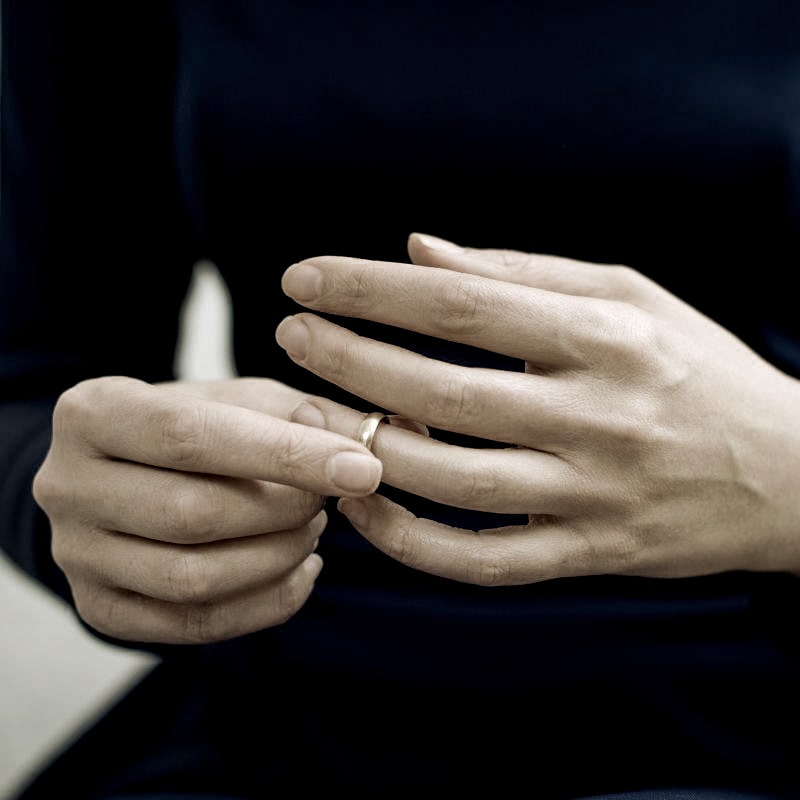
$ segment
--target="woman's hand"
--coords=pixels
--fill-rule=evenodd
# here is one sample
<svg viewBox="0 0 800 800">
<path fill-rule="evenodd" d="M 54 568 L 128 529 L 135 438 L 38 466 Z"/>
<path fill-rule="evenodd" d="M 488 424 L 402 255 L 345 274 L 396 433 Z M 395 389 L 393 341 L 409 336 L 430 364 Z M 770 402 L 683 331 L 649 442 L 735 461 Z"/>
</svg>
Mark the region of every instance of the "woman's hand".
<svg viewBox="0 0 800 800">
<path fill-rule="evenodd" d="M 384 461 L 384 482 L 442 503 L 494 512 L 528 514 L 529 525 L 467 532 L 420 518 L 378 495 L 340 501 L 340 507 L 360 532 L 384 552 L 415 568 L 462 581 L 486 585 L 520 584 L 558 577 L 608 573 L 664 577 L 691 576 L 737 569 L 800 572 L 800 387 L 728 332 L 631 268 L 512 251 L 467 249 L 430 237 L 411 235 L 409 249 L 413 265 L 336 257 L 315 257 L 288 268 L 282 284 L 287 295 L 317 311 L 377 321 L 518 358 L 525 369 L 518 372 L 466 367 L 436 361 L 386 343 L 363 338 L 314 314 L 302 313 L 281 322 L 276 337 L 295 362 L 379 407 L 437 428 L 493 440 L 503 446 L 487 449 L 460 448 L 392 426 L 381 426 L 373 450 Z M 317 397 L 300 407 L 293 418 L 352 436 L 364 415 Z"/>
<path fill-rule="evenodd" d="M 296 613 L 308 598 L 323 562 L 313 550 L 327 522 L 322 508 L 325 495 L 365 495 L 378 488 L 381 463 L 353 439 L 287 421 L 291 411 L 306 395 L 274 381 L 261 379 L 151 385 L 121 376 L 88 380 L 63 393 L 54 411 L 52 446 L 34 481 L 34 496 L 51 521 L 53 556 L 68 578 L 79 615 L 96 630 L 119 639 L 167 643 L 200 643 L 225 639 L 282 623 Z"/>
</svg>

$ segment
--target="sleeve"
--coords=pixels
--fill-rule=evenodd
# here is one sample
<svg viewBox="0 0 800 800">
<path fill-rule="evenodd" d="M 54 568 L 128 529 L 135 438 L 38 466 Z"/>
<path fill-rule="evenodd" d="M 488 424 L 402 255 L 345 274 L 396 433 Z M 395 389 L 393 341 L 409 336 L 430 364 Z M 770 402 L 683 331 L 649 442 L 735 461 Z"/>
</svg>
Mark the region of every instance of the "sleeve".
<svg viewBox="0 0 800 800">
<path fill-rule="evenodd" d="M 2 0 L 2 79 L 0 95 L 0 546 L 18 566 L 65 600 L 71 600 L 66 580 L 51 558 L 49 524 L 32 497 L 32 480 L 49 447 L 51 412 L 60 393 L 82 379 L 109 374 L 128 375 L 151 381 L 172 379 L 180 309 L 198 253 L 179 191 L 173 149 L 173 103 L 177 59 L 171 4 L 162 2 L 69 3 L 64 0 Z"/>
</svg>

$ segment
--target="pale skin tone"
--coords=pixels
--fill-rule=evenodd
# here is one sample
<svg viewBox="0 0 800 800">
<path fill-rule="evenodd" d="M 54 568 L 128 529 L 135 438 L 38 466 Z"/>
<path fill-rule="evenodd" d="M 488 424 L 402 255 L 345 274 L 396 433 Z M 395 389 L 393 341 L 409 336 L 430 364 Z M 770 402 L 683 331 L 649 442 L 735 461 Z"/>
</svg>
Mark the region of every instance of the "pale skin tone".
<svg viewBox="0 0 800 800">
<path fill-rule="evenodd" d="M 307 600 L 323 562 L 313 550 L 325 526 L 324 497 L 366 494 L 378 488 L 381 462 L 351 438 L 290 422 L 289 414 L 306 395 L 272 380 L 245 378 L 219 382 L 151 385 L 125 377 L 108 377 L 83 382 L 61 395 L 54 412 L 52 445 L 34 480 L 34 497 L 51 519 L 53 556 L 68 578 L 78 613 L 95 629 L 117 638 L 143 642 L 200 643 L 221 640 L 280 624 L 295 614 Z"/>
<path fill-rule="evenodd" d="M 65 391 L 54 410 L 52 445 L 34 480 L 34 496 L 51 521 L 53 555 L 70 582 L 78 612 L 91 627 L 122 640 L 185 643 L 219 641 L 283 623 L 304 606 L 323 563 L 314 550 L 326 523 L 324 498 L 333 496 L 361 534 L 405 565 L 455 580 L 489 586 L 531 583 L 558 577 L 612 573 L 664 577 L 692 576 L 735 569 L 800 572 L 800 389 L 796 382 L 767 364 L 731 335 L 628 267 L 598 265 L 534 254 L 466 249 L 413 235 L 408 240 L 412 264 L 374 262 L 342 257 L 314 257 L 286 271 L 283 290 L 310 309 L 385 322 L 519 358 L 519 373 L 445 365 L 354 333 L 306 311 L 281 323 L 276 337 L 297 363 L 365 399 L 358 411 L 263 378 L 151 385 L 126 377 L 97 378 Z M 528 525 L 467 532 L 419 518 L 376 493 L 381 481 L 440 502 L 473 509 L 530 515 Z M 398 415 L 378 430 L 371 453 L 353 440 L 365 413 L 376 407 Z M 479 436 L 499 444 L 487 450 L 460 448 L 427 437 L 427 426 Z"/>
<path fill-rule="evenodd" d="M 488 450 L 457 447 L 390 425 L 380 426 L 373 444 L 386 483 L 452 506 L 528 515 L 529 524 L 475 531 L 456 529 L 416 516 L 377 493 L 339 501 L 339 507 L 362 534 L 384 552 L 408 566 L 454 580 L 488 586 L 522 584 L 569 576 L 614 574 L 672 578 L 736 570 L 800 572 L 800 384 L 761 359 L 738 339 L 633 269 L 515 251 L 466 249 L 431 237 L 412 235 L 408 241 L 412 264 L 379 262 L 347 257 L 314 257 L 288 268 L 283 279 L 283 291 L 310 310 L 390 324 L 520 359 L 520 372 L 450 366 L 380 341 L 367 339 L 314 314 L 302 312 L 281 322 L 276 337 L 296 363 L 365 399 L 359 411 L 314 397 L 293 411 L 292 419 L 353 437 L 366 411 L 383 409 L 429 426 L 498 442 Z"/>
</svg>

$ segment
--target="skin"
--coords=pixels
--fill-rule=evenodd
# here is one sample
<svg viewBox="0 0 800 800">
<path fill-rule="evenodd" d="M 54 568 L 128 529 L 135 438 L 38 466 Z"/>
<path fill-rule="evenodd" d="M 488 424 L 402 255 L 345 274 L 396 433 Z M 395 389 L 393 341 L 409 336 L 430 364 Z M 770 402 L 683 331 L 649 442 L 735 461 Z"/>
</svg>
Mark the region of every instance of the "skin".
<svg viewBox="0 0 800 800">
<path fill-rule="evenodd" d="M 241 378 L 229 381 L 151 385 L 124 376 L 85 381 L 62 394 L 54 410 L 52 445 L 33 482 L 34 497 L 50 518 L 54 559 L 67 576 L 79 615 L 100 632 L 125 640 L 181 644 L 218 641 L 282 623 L 298 611 L 310 594 L 323 562 L 314 550 L 327 521 L 322 505 L 327 496 L 354 496 L 373 492 L 380 482 L 381 464 L 369 451 L 348 437 L 291 422 L 288 416 L 306 395 L 273 380 Z"/>
<path fill-rule="evenodd" d="M 283 276 L 283 290 L 299 304 L 314 311 L 381 322 L 518 358 L 519 373 L 444 364 L 392 345 L 362 337 L 315 314 L 304 311 L 282 321 L 275 337 L 295 363 L 365 399 L 359 411 L 316 397 L 302 402 L 291 414 L 295 421 L 353 437 L 366 411 L 380 408 L 431 427 L 476 436 L 498 443 L 488 450 L 457 447 L 394 425 L 380 426 L 373 445 L 387 484 L 447 504 L 486 511 L 528 514 L 529 524 L 474 531 L 453 528 L 416 516 L 377 493 L 340 499 L 339 507 L 361 533 L 386 554 L 411 567 L 462 582 L 489 586 L 521 584 L 568 576 L 618 574 L 670 578 L 739 570 L 800 572 L 800 384 L 762 359 L 730 333 L 630 267 L 587 263 L 565 258 L 513 251 L 468 248 L 414 233 L 409 239 L 410 265 L 323 255 L 292 265 Z"/>
</svg>

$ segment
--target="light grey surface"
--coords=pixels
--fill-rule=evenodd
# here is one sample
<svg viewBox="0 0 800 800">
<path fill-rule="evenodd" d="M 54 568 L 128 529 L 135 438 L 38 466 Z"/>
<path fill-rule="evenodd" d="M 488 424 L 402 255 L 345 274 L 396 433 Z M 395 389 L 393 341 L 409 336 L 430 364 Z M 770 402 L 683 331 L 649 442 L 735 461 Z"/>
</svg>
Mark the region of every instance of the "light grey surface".
<svg viewBox="0 0 800 800">
<path fill-rule="evenodd" d="M 133 681 L 150 668 L 151 660 L 147 655 L 112 648 L 89 636 L 63 604 L 31 581 L 3 556 L 0 560 L 0 629 L 3 641 L 3 655 L 0 662 L 0 797 L 8 798 L 19 785 Z"/>
<path fill-rule="evenodd" d="M 23 574 L 0 553 L 0 740 L 0 800 L 8 800 L 25 780 L 107 706 L 151 668 L 155 660 L 149 654 L 117 648 L 92 637 L 77 621 L 70 609 Z M 191 379 L 225 378 L 233 374 L 229 339 L 230 312 L 225 288 L 212 265 L 201 263 L 197 267 L 184 310 L 182 343 L 175 357 L 179 375 Z"/>
</svg>

